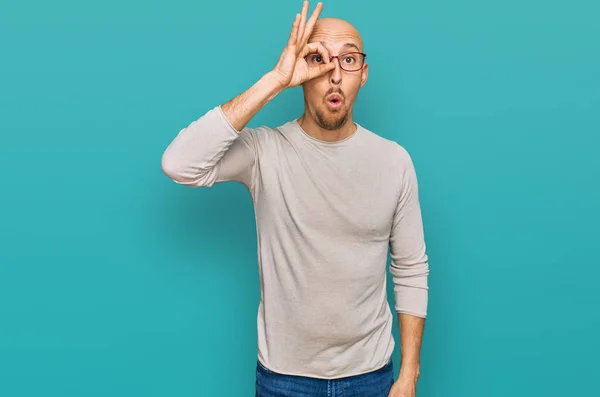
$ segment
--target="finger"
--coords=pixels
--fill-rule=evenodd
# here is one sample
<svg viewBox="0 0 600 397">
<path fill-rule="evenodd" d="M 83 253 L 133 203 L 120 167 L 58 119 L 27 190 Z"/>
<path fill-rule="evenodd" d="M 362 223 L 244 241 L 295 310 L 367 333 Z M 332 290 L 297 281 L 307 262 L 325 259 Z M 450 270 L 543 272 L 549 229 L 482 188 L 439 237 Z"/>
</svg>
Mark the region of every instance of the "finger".
<svg viewBox="0 0 600 397">
<path fill-rule="evenodd" d="M 309 54 L 313 53 L 317 53 L 321 55 L 323 58 L 325 63 L 329 63 L 330 61 L 330 55 L 327 49 L 319 42 L 314 42 L 312 43 L 308 43 L 304 48 L 302 52 L 302 57 L 304 57 Z"/>
<path fill-rule="evenodd" d="M 298 32 L 297 37 L 301 39 L 303 36 L 304 31 L 308 12 L 308 1 L 304 0 L 302 9 L 301 13 L 300 22 L 298 28 Z"/>
<path fill-rule="evenodd" d="M 334 62 L 330 62 L 317 66 L 319 67 L 309 69 L 309 79 L 312 79 L 320 76 L 325 74 L 334 69 L 335 69 L 335 64 Z"/>
<path fill-rule="evenodd" d="M 318 53 L 323 59 L 323 64 L 309 64 L 309 74 L 308 78 L 309 80 L 320 76 L 336 68 L 336 63 L 330 61 L 330 57 L 329 52 L 319 41 L 314 43 L 309 43 L 304 47 L 303 56 L 310 54 Z"/>
<path fill-rule="evenodd" d="M 295 20 L 294 20 L 290 34 L 288 42 L 288 46 L 292 46 L 296 44 L 297 43 L 298 31 L 298 26 L 299 22 L 300 14 L 296 14 Z"/>
<path fill-rule="evenodd" d="M 302 43 L 306 43 L 310 37 L 320 14 L 323 6 L 321 2 L 319 2 L 316 7 L 308 22 L 307 23 L 303 33 L 301 37 L 301 41 Z"/>
</svg>

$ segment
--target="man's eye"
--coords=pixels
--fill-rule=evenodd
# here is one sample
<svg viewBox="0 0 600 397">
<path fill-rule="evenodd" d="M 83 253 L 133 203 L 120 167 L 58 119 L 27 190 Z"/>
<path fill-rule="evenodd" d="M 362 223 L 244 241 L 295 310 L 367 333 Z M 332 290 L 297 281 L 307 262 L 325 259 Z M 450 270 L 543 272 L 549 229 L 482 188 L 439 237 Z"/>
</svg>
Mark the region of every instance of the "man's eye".
<svg viewBox="0 0 600 397">
<path fill-rule="evenodd" d="M 308 57 L 308 59 L 312 62 L 317 63 L 321 63 L 323 60 L 321 56 L 317 54 L 314 54 Z"/>
<path fill-rule="evenodd" d="M 349 64 L 353 63 L 356 60 L 352 57 L 347 57 L 346 59 L 345 57 L 345 62 Z"/>
</svg>

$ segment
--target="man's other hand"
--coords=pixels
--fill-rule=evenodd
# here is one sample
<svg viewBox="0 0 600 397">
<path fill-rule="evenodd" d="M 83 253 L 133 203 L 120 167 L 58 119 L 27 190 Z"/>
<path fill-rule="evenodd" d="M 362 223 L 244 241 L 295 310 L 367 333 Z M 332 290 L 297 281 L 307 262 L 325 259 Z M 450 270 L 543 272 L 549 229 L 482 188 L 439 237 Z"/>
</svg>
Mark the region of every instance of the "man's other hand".
<svg viewBox="0 0 600 397">
<path fill-rule="evenodd" d="M 387 397 L 416 397 L 416 393 L 417 377 L 409 374 L 403 374 L 401 373 L 398 378 L 393 385 Z"/>
</svg>

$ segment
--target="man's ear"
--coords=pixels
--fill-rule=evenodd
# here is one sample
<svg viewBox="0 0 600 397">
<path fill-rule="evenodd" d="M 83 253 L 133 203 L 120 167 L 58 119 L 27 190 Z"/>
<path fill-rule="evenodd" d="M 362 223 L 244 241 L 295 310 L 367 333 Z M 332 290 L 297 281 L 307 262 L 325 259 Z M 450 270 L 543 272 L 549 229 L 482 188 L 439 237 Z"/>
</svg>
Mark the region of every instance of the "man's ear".
<svg viewBox="0 0 600 397">
<path fill-rule="evenodd" d="M 365 63 L 361 72 L 361 81 L 360 88 L 362 88 L 365 84 L 367 80 L 368 76 L 368 63 Z"/>
</svg>

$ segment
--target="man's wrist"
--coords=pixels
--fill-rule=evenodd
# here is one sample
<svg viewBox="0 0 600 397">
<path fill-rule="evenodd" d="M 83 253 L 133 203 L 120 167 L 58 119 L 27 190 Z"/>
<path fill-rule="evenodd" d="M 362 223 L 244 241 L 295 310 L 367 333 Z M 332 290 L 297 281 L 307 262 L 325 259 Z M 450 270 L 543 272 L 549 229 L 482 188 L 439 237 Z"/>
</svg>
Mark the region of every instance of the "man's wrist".
<svg viewBox="0 0 600 397">
<path fill-rule="evenodd" d="M 411 378 L 412 379 L 414 378 L 415 380 L 419 377 L 420 373 L 420 366 L 417 364 L 402 364 L 400 368 L 399 375 L 399 377 Z"/>
<path fill-rule="evenodd" d="M 276 71 L 272 70 L 263 75 L 262 79 L 267 83 L 270 88 L 270 92 L 274 98 L 276 96 L 288 87 L 282 82 L 281 76 Z"/>
</svg>

